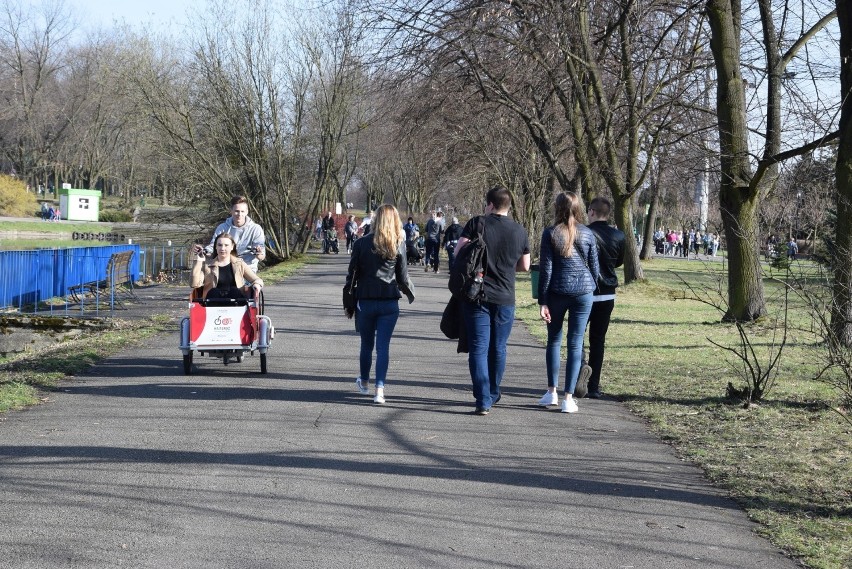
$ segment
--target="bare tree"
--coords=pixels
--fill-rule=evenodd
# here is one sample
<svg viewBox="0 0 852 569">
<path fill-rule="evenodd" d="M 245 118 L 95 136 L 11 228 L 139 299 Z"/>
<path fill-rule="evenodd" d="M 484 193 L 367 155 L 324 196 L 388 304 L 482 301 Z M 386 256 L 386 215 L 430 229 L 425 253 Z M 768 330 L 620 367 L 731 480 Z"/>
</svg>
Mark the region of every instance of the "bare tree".
<svg viewBox="0 0 852 569">
<path fill-rule="evenodd" d="M 812 71 L 807 59 L 797 59 L 807 46 L 834 17 L 835 13 L 825 2 L 820 12 L 808 7 L 808 13 L 794 13 L 792 3 L 776 9 L 770 0 L 760 0 L 745 15 L 740 0 L 707 0 L 707 14 L 711 31 L 711 46 L 717 74 L 717 104 L 721 172 L 720 205 L 726 238 L 729 264 L 727 320 L 751 320 L 765 315 L 766 309 L 759 258 L 757 213 L 760 200 L 776 183 L 779 162 L 807 153 L 838 136 L 824 129 L 812 140 L 782 151 L 782 136 L 785 132 L 782 114 L 786 78 L 794 77 L 793 65 L 799 65 L 804 71 Z M 741 60 L 743 30 L 753 27 L 743 19 L 752 17 L 756 9 L 762 34 L 759 40 L 759 52 L 745 62 Z M 765 87 L 765 99 L 759 100 L 762 111 L 758 127 L 749 122 L 749 107 L 746 96 L 746 85 L 759 83 Z M 750 143 L 750 128 L 761 128 L 762 147 L 755 165 Z M 748 84 L 743 75 L 743 69 L 755 70 L 755 80 Z M 811 121 L 805 133 L 815 130 Z M 815 113 L 822 114 L 826 109 L 814 109 Z M 818 120 L 816 128 L 825 128 Z M 800 129 L 803 123 L 794 123 Z"/>
<path fill-rule="evenodd" d="M 4 103 L 4 110 L 0 114 L 0 150 L 19 176 L 34 186 L 45 185 L 55 163 L 55 154 L 58 144 L 67 134 L 68 127 L 79 109 L 81 100 L 70 93 L 65 96 L 59 96 L 69 37 L 75 25 L 69 11 L 62 2 L 45 2 L 35 5 L 13 0 L 5 0 L 0 7 L 0 85 L 0 95 Z"/>
</svg>

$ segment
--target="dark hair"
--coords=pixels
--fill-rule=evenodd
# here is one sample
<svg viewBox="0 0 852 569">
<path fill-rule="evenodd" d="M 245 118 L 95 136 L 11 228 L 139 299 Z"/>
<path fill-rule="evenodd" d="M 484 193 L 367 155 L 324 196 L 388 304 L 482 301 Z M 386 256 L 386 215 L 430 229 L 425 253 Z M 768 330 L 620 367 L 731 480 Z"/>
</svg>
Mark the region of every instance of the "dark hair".
<svg viewBox="0 0 852 569">
<path fill-rule="evenodd" d="M 243 203 L 248 204 L 248 201 L 246 197 L 241 195 L 235 195 L 231 200 L 231 206 L 233 209 L 233 206 Z"/>
<path fill-rule="evenodd" d="M 486 203 L 492 205 L 496 210 L 500 211 L 507 210 L 511 205 L 512 200 L 511 197 L 511 193 L 505 188 L 501 186 L 495 186 L 488 191 L 486 195 Z"/>
<path fill-rule="evenodd" d="M 232 245 L 232 250 L 230 254 L 232 258 L 237 257 L 236 250 L 237 247 L 236 242 L 232 235 L 226 232 L 222 232 L 214 238 L 214 251 L 219 239 L 225 238 L 231 241 Z"/>
<path fill-rule="evenodd" d="M 609 217 L 612 207 L 610 200 L 604 197 L 596 197 L 590 202 L 589 209 L 590 209 L 596 212 L 597 217 L 604 219 L 606 219 Z"/>
</svg>

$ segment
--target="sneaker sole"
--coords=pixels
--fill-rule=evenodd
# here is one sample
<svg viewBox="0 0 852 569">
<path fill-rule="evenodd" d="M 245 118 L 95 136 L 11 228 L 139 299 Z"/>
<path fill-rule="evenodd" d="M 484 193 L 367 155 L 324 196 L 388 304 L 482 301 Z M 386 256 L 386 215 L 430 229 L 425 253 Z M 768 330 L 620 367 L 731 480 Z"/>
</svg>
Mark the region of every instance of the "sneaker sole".
<svg viewBox="0 0 852 569">
<path fill-rule="evenodd" d="M 582 398 L 586 396 L 588 392 L 588 381 L 592 373 L 592 368 L 586 364 L 583 364 L 579 373 L 573 396 L 576 398 Z"/>
</svg>

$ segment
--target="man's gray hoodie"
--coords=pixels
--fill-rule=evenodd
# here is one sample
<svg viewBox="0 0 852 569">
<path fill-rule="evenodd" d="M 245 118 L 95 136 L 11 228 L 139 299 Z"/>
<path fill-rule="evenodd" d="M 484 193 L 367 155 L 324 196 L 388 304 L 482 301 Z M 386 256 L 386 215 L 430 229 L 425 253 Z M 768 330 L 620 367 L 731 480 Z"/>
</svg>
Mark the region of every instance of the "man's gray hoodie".
<svg viewBox="0 0 852 569">
<path fill-rule="evenodd" d="M 209 255 L 213 254 L 215 237 L 223 233 L 228 233 L 233 237 L 236 243 L 236 252 L 243 260 L 247 264 L 256 272 L 258 269 L 258 261 L 254 253 L 249 250 L 249 247 L 265 246 L 265 233 L 261 226 L 255 223 L 251 218 L 247 216 L 245 224 L 240 227 L 234 226 L 232 218 L 228 218 L 215 229 L 213 236 L 209 244 L 204 251 Z"/>
</svg>

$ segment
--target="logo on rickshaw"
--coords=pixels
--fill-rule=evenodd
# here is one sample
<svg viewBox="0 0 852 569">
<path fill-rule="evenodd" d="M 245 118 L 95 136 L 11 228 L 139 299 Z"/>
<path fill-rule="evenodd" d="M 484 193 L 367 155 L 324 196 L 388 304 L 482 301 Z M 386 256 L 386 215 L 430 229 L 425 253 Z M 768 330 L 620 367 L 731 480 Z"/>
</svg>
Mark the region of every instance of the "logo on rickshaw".
<svg viewBox="0 0 852 569">
<path fill-rule="evenodd" d="M 232 318 L 223 318 L 220 316 L 214 320 L 214 325 L 220 326 L 227 326 L 231 324 L 232 320 Z"/>
</svg>

